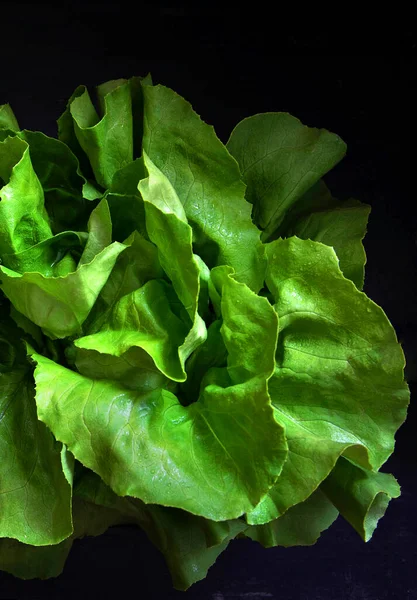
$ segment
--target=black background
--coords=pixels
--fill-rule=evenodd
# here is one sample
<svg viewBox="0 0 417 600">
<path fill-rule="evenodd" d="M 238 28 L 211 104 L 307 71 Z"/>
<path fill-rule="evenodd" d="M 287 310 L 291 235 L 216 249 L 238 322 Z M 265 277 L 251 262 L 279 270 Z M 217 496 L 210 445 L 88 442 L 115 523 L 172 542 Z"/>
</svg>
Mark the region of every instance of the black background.
<svg viewBox="0 0 417 600">
<path fill-rule="evenodd" d="M 355 197 L 373 206 L 364 244 L 368 256 L 364 291 L 384 309 L 396 330 L 407 357 L 406 378 L 413 394 L 408 419 L 397 435 L 396 452 L 381 470 L 394 473 L 402 487 L 402 497 L 392 502 L 371 541 L 365 544 L 341 516 L 312 548 L 268 549 L 248 540 L 232 541 L 203 582 L 197 583 L 186 594 L 174 591 L 162 557 L 140 530 L 128 527 L 113 528 L 99 538 L 89 538 L 75 542 L 63 574 L 55 580 L 24 582 L 0 572 L 0 599 L 88 598 L 204 599 L 356 600 L 417 599 L 416 479 L 417 285 L 417 233 L 415 177 L 416 165 L 416 55 L 415 14 L 402 8 L 401 19 L 381 34 L 377 25 L 363 34 L 358 25 L 348 30 L 346 40 L 339 35 L 345 16 L 341 11 L 336 20 L 310 27 L 309 33 L 301 33 L 297 16 L 288 22 L 282 13 L 278 20 L 259 2 L 252 9 L 182 8 L 166 5 L 151 9 L 142 4 L 129 8 L 124 4 L 31 4 L 1 4 L 1 32 L 0 103 L 11 103 L 21 127 L 56 135 L 55 121 L 65 108 L 66 101 L 78 84 L 95 85 L 111 79 L 152 73 L 154 82 L 167 85 L 189 100 L 204 120 L 213 125 L 224 143 L 236 123 L 246 116 L 267 111 L 288 111 L 310 126 L 324 127 L 340 135 L 348 144 L 348 156 L 324 179 L 339 198 Z"/>
</svg>

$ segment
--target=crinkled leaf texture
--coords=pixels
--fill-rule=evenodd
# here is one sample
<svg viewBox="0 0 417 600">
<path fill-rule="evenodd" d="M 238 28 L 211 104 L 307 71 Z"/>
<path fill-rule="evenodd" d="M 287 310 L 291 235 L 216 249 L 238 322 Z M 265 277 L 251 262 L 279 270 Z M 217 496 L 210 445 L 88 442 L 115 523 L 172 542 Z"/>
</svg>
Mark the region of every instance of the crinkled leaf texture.
<svg viewBox="0 0 417 600">
<path fill-rule="evenodd" d="M 34 396 L 35 394 L 32 370 L 26 360 L 23 346 L 18 329 L 10 319 L 0 320 L 0 452 L 1 458 L 0 531 L 0 538 L 13 538 L 30 545 L 41 546 L 58 543 L 72 534 L 71 504 L 72 490 L 72 457 L 67 455 L 61 443 L 57 442 L 43 423 L 38 420 Z"/>
<path fill-rule="evenodd" d="M 346 148 L 344 142 L 337 136 L 325 130 L 306 127 L 297 119 L 286 113 L 267 113 L 247 118 L 236 126 L 227 144 L 228 150 L 238 161 L 244 181 L 247 185 L 246 197 L 253 205 L 253 218 L 263 231 L 261 239 L 268 240 L 295 235 L 303 239 L 309 239 L 322 242 L 334 248 L 340 261 L 340 267 L 345 276 L 353 281 L 360 290 L 363 286 L 366 257 L 362 242 L 366 232 L 367 222 L 371 207 L 354 199 L 344 202 L 339 201 L 333 197 L 321 177 L 343 158 Z"/>
<path fill-rule="evenodd" d="M 84 86 L 76 88 L 58 122 L 58 139 L 20 128 L 10 105 L 0 105 L 0 568 L 23 578 L 59 576 L 75 538 L 101 534 L 114 524 L 139 525 L 163 554 L 177 589 L 185 589 L 202 578 L 232 538 L 246 536 L 266 546 L 312 545 L 340 513 L 367 542 L 390 501 L 401 493 L 394 476 L 379 471 L 394 449 L 394 435 L 405 418 L 410 393 L 404 378 L 404 354 L 385 312 L 363 293 L 366 258 L 363 242 L 371 207 L 354 199 L 336 200 L 322 178 L 342 159 L 347 147 L 335 133 L 307 127 L 286 112 L 251 116 L 237 125 L 225 146 L 185 100 L 168 87 L 153 84 L 150 76 L 109 81 L 98 86 L 95 100 Z"/>
<path fill-rule="evenodd" d="M 31 355 L 37 364 L 35 375 L 38 416 L 83 464 L 98 474 L 118 495 L 138 497 L 145 502 L 175 507 L 218 521 L 235 518 L 254 508 L 277 479 L 286 457 L 287 450 L 283 428 L 275 420 L 266 384 L 273 371 L 278 323 L 276 313 L 265 298 L 259 297 L 244 284 L 236 282 L 224 267 L 219 267 L 216 274 L 221 286 L 223 319 L 222 334 L 228 353 L 228 367 L 212 370 L 197 401 L 185 408 L 171 391 L 161 389 L 145 392 L 132 391 L 115 382 L 91 379 L 76 373 L 36 353 Z"/>
<path fill-rule="evenodd" d="M 365 469 L 378 470 L 394 450 L 394 434 L 405 418 L 409 395 L 408 387 L 403 378 L 404 355 L 393 328 L 383 311 L 341 273 L 335 251 L 322 243 L 291 238 L 274 241 L 267 246 L 268 266 L 266 281 L 274 299 L 280 326 L 274 374 L 268 385 L 275 411 L 275 419 L 285 427 L 290 452 L 277 484 L 248 517 L 250 523 L 265 523 L 282 514 L 291 506 L 305 500 L 329 474 L 341 454 Z"/>
<path fill-rule="evenodd" d="M 245 188 L 236 163 L 216 136 L 213 128 L 204 123 L 192 109 L 191 105 L 170 89 L 160 85 L 154 86 L 144 85 L 144 128 L 143 147 L 149 157 L 171 182 L 183 205 L 185 213 L 193 230 L 193 240 L 196 251 L 210 268 L 225 264 L 234 268 L 239 281 L 245 282 L 257 292 L 262 288 L 265 267 L 264 250 L 260 241 L 260 233 L 252 222 L 250 216 L 250 206 L 244 198 Z"/>
</svg>

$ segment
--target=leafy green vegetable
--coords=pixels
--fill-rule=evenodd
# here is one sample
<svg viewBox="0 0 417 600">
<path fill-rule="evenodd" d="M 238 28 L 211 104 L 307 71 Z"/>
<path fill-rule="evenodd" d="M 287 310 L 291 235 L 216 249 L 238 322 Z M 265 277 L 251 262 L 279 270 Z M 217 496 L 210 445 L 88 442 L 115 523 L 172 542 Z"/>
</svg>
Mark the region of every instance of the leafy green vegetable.
<svg viewBox="0 0 417 600">
<path fill-rule="evenodd" d="M 286 456 L 286 446 L 283 430 L 274 419 L 267 388 L 267 381 L 273 370 L 276 339 L 271 333 L 278 330 L 276 313 L 265 298 L 259 297 L 219 268 L 218 274 L 222 279 L 222 303 L 224 315 L 223 335 L 228 353 L 228 366 L 213 373 L 201 393 L 199 400 L 184 408 L 170 391 L 159 389 L 145 393 L 129 391 L 116 382 L 90 380 L 36 353 L 30 353 L 37 364 L 35 372 L 38 416 L 71 451 L 80 462 L 97 473 L 117 494 L 134 496 L 147 502 L 176 507 L 217 521 L 235 518 L 252 509 L 276 480 Z M 240 351 L 249 336 L 253 336 L 258 348 L 246 354 Z M 106 336 L 103 353 L 108 353 L 109 346 L 117 347 L 118 337 Z M 248 324 L 248 333 L 238 332 L 239 324 L 244 317 Z M 147 340 L 155 356 L 162 354 L 155 341 Z M 82 430 L 88 434 L 80 437 L 76 433 Z M 144 290 L 152 283 L 159 284 L 151 281 L 138 291 Z M 138 300 L 134 317 L 142 303 Z M 241 312 L 236 321 L 236 305 Z M 229 499 L 228 504 L 223 500 L 226 493 Z M 72 402 L 74 393 L 79 401 Z M 141 331 L 140 316 L 137 330 Z M 131 330 L 127 323 L 126 332 Z"/>
<path fill-rule="evenodd" d="M 111 189 L 106 192 L 106 198 L 109 204 L 112 219 L 114 240 L 123 241 L 136 231 L 143 237 L 148 240 L 148 236 L 146 228 L 144 203 L 138 189 L 139 182 L 146 177 L 144 161 L 140 158 L 130 163 L 126 166 L 116 171 L 112 181 Z"/>
<path fill-rule="evenodd" d="M 31 161 L 35 172 L 43 188 L 45 200 L 45 204 L 53 233 L 58 233 L 66 229 L 72 229 L 85 228 L 89 214 L 94 206 L 90 206 L 89 198 L 83 197 L 83 192 L 87 180 L 80 174 L 78 161 L 67 145 L 56 139 L 47 136 L 42 133 L 24 130 L 17 133 L 17 136 L 29 144 Z M 93 194 L 94 198 L 99 195 Z"/>
<path fill-rule="evenodd" d="M 0 176 L 5 183 L 0 192 L 0 254 L 13 254 L 27 249 L 47 239 L 52 236 L 47 213 L 44 204 L 44 195 L 43 190 L 34 170 L 31 162 L 28 144 L 16 137 L 7 137 L 0 145 Z"/>
<path fill-rule="evenodd" d="M 281 224 L 286 213 L 319 179 L 342 159 L 346 151 L 346 145 L 339 137 L 327 131 L 306 127 L 297 119 L 286 113 L 267 113 L 249 117 L 238 124 L 232 133 L 227 145 L 228 150 L 238 161 L 244 181 L 248 185 L 246 197 L 254 206 L 254 220 L 263 232 L 263 239 L 267 240 Z"/>
<path fill-rule="evenodd" d="M 65 451 L 42 422 L 38 420 L 35 401 L 35 390 L 30 366 L 27 362 L 23 345 L 18 329 L 11 320 L 0 320 L 0 454 L 2 458 L 0 506 L 0 538 L 13 538 L 30 545 L 43 546 L 60 542 L 72 534 L 71 504 L 72 486 L 72 467 L 70 458 L 64 474 L 62 461 L 66 460 Z"/>
<path fill-rule="evenodd" d="M 334 249 L 320 243 L 294 238 L 269 243 L 267 247 L 269 265 L 266 280 L 276 302 L 275 307 L 280 317 L 280 331 L 275 370 L 269 388 L 277 419 L 285 428 L 289 446 L 289 455 L 278 483 L 249 517 L 250 523 L 264 523 L 282 514 L 291 506 L 306 499 L 329 473 L 342 453 L 367 470 L 379 469 L 394 450 L 394 433 L 405 419 L 409 388 L 403 380 L 404 356 L 393 328 L 382 310 L 342 275 Z"/>
<path fill-rule="evenodd" d="M 7 130 L 15 131 L 19 130 L 19 126 L 15 116 L 9 104 L 0 105 L 0 130 L 6 129 Z"/>
<path fill-rule="evenodd" d="M 329 476 L 323 483 L 321 487 L 324 492 L 348 522 L 352 525 L 365 541 L 370 540 L 379 520 L 383 515 L 391 499 L 399 497 L 400 493 L 400 487 L 392 475 L 379 472 L 371 472 L 354 465 L 348 460 L 341 457 Z"/>
<path fill-rule="evenodd" d="M 0 267 L 1 282 L 0 287 L 17 310 L 23 314 L 41 328 L 45 334 L 52 338 L 62 338 L 76 334 L 87 317 L 101 290 L 106 282 L 118 256 L 126 248 L 121 243 L 114 242 L 93 258 L 91 262 L 78 266 L 76 270 L 59 277 L 48 277 L 39 272 L 32 272 L 18 273 L 6 267 Z"/>
<path fill-rule="evenodd" d="M 310 239 L 333 247 L 339 260 L 339 266 L 345 277 L 353 282 L 360 291 L 363 287 L 366 256 L 362 241 L 366 231 L 367 220 L 370 212 L 370 207 L 356 200 L 352 199 L 343 203 L 336 203 L 335 208 L 311 211 L 288 228 L 286 237 L 296 236 L 302 239 Z"/>
<path fill-rule="evenodd" d="M 244 186 L 237 165 L 215 134 L 213 128 L 202 122 L 187 102 L 168 88 L 160 85 L 155 86 L 145 85 L 143 89 L 144 99 L 144 125 L 143 148 L 149 157 L 171 182 L 184 208 L 185 213 L 193 230 L 193 242 L 197 253 L 209 267 L 226 264 L 234 268 L 239 281 L 243 281 L 257 292 L 262 287 L 265 266 L 264 251 L 259 239 L 261 235 L 250 219 L 250 207 L 244 199 Z"/>
<path fill-rule="evenodd" d="M 144 349 L 137 347 L 133 347 L 119 357 L 91 350 L 68 347 L 66 351 L 68 362 L 74 365 L 79 372 L 89 378 L 96 380 L 106 379 L 119 382 L 125 387 L 136 392 L 144 393 L 161 388 L 171 391 L 175 394 L 178 385 L 176 381 L 167 378 L 157 367 L 151 356 Z"/>
<path fill-rule="evenodd" d="M 86 88 L 75 98 L 70 106 L 70 111 L 73 121 L 75 134 L 81 147 L 88 156 L 96 181 L 104 188 L 108 188 L 116 171 L 133 161 L 132 117 L 130 87 L 129 82 L 121 80 L 101 85 L 97 89 L 100 107 L 104 115 L 100 120 Z"/>
<path fill-rule="evenodd" d="M 77 339 L 75 343 L 76 347 L 97 351 L 102 354 L 108 354 L 120 357 L 132 347 L 143 348 L 153 359 L 158 369 L 166 376 L 176 381 L 182 381 L 186 377 L 180 357 L 180 349 L 185 341 L 187 334 L 187 327 L 176 315 L 170 307 L 170 287 L 165 281 L 151 280 L 136 291 L 122 297 L 113 307 L 108 315 L 108 322 L 96 333 Z M 170 338 L 165 332 L 170 331 Z"/>
<path fill-rule="evenodd" d="M 227 546 L 230 540 L 247 528 L 244 521 L 237 519 L 219 522 L 211 521 L 180 510 L 151 504 L 145 504 L 139 500 L 127 497 L 122 498 L 118 496 L 96 475 L 90 471 L 84 470 L 75 491 L 77 498 L 82 498 L 97 506 L 118 511 L 125 519 L 140 526 L 163 554 L 171 572 L 174 584 L 177 589 L 185 590 L 191 585 L 205 577 L 209 568 L 215 561 L 218 556 Z"/>
<path fill-rule="evenodd" d="M 114 509 L 92 503 L 74 495 L 73 504 L 73 512 L 74 533 L 58 544 L 45 546 L 37 546 L 23 543 L 11 538 L 0 538 L 0 568 L 22 579 L 31 579 L 35 578 L 46 579 L 59 576 L 62 572 L 74 540 L 88 536 L 97 536 L 103 534 L 110 526 L 134 522 Z"/>
<path fill-rule="evenodd" d="M 286 112 L 257 115 L 238 123 L 225 147 L 182 97 L 162 85 L 153 85 L 150 76 L 108 81 L 98 86 L 95 103 L 84 85 L 75 90 L 58 122 L 58 140 L 34 131 L 21 130 L 9 104 L 0 105 L 0 568 L 23 578 L 59 576 L 74 539 L 103 533 L 114 524 L 139 525 L 166 558 L 176 588 L 185 589 L 203 577 L 232 538 L 246 536 L 266 546 L 312 545 L 340 513 L 367 542 L 391 499 L 399 496 L 400 488 L 393 476 L 379 471 L 394 450 L 395 433 L 405 420 L 410 391 L 404 379 L 405 356 L 385 312 L 363 293 L 366 258 L 363 242 L 371 207 L 354 199 L 338 201 L 321 178 L 344 157 L 346 146 L 336 134 L 307 127 Z"/>
<path fill-rule="evenodd" d="M 247 528 L 243 534 L 248 537 L 268 548 L 278 546 L 289 547 L 299 545 L 311 545 L 315 543 L 322 532 L 332 524 L 339 514 L 337 510 L 321 490 L 317 489 L 305 500 L 290 508 L 283 516 L 263 525 L 254 525 Z"/>
</svg>

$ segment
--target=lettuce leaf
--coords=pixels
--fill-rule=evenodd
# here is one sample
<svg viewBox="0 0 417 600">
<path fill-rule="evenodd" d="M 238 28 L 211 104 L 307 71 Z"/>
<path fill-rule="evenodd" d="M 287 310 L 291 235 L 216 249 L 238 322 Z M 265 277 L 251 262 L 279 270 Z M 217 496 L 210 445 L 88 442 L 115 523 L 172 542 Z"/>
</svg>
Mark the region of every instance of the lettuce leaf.
<svg viewBox="0 0 417 600">
<path fill-rule="evenodd" d="M 51 228 L 54 234 L 69 230 L 84 230 L 88 219 L 89 213 L 94 206 L 90 206 L 90 201 L 83 194 L 86 180 L 80 173 L 78 160 L 67 145 L 42 133 L 24 130 L 18 132 L 17 136 L 29 144 L 31 161 L 35 172 L 43 188 L 46 209 L 49 217 Z"/>
<path fill-rule="evenodd" d="M 58 544 L 43 546 L 30 545 L 11 538 L 0 538 L 0 569 L 22 579 L 46 579 L 59 576 L 62 572 L 67 558 L 71 550 L 74 540 L 88 536 L 98 536 L 104 533 L 111 526 L 128 523 L 132 521 L 114 509 L 89 502 L 74 495 L 72 515 L 74 526 L 74 533 Z"/>
<path fill-rule="evenodd" d="M 258 292 L 263 284 L 265 261 L 259 232 L 250 219 L 250 206 L 244 199 L 244 186 L 236 163 L 216 136 L 213 128 L 202 122 L 186 101 L 167 87 L 144 85 L 144 125 L 143 148 L 148 156 L 170 181 L 183 205 L 185 213 L 193 230 L 193 242 L 197 253 L 210 268 L 224 264 L 229 265 L 235 270 L 237 279 Z"/>
<path fill-rule="evenodd" d="M 48 277 L 39 272 L 31 272 L 19 273 L 3 266 L 0 267 L 1 284 L 0 288 L 12 303 L 14 307 L 41 328 L 45 334 L 52 338 L 63 338 L 76 334 L 87 317 L 109 276 L 118 256 L 126 247 L 122 244 L 114 242 L 99 253 L 88 263 L 82 264 L 73 271 L 65 275 L 57 277 Z"/>
<path fill-rule="evenodd" d="M 185 99 L 146 76 L 102 82 L 91 95 L 84 85 L 76 88 L 58 122 L 58 140 L 35 131 L 21 130 L 9 105 L 0 106 L 0 504 L 0 568 L 23 578 L 58 576 L 76 538 L 101 534 L 115 524 L 139 525 L 165 557 L 175 587 L 183 590 L 202 578 L 232 538 L 247 537 L 269 547 L 313 544 L 340 514 L 368 542 L 390 501 L 401 493 L 395 477 L 380 470 L 393 451 L 396 432 L 405 419 L 410 395 L 404 376 L 405 356 L 386 313 L 363 293 L 366 258 L 363 242 L 371 207 L 355 199 L 335 199 L 323 178 L 345 155 L 346 145 L 336 134 L 306 126 L 286 112 L 251 116 L 237 125 L 225 146 Z"/>
<path fill-rule="evenodd" d="M 52 236 L 48 215 L 45 209 L 43 189 L 37 176 L 32 166 L 28 144 L 17 137 L 7 137 L 0 145 L 0 177 L 6 183 L 0 190 L 0 254 L 13 254 L 27 249 L 47 239 Z"/>
<path fill-rule="evenodd" d="M 204 578 L 217 557 L 225 550 L 230 540 L 247 528 L 244 521 L 237 519 L 219 522 L 211 521 L 180 510 L 152 504 L 145 504 L 139 500 L 128 497 L 120 498 L 96 475 L 90 471 L 84 470 L 75 491 L 77 498 L 86 499 L 89 503 L 93 502 L 98 507 L 105 507 L 109 510 L 116 510 L 128 521 L 136 524 L 144 530 L 152 542 L 163 554 L 171 573 L 174 585 L 177 589 L 186 590 L 194 583 Z"/>
<path fill-rule="evenodd" d="M 162 388 L 145 393 L 130 391 L 116 382 L 90 379 L 72 371 L 35 352 L 30 353 L 35 363 L 36 399 L 39 417 L 70 450 L 80 462 L 98 474 L 117 494 L 137 497 L 145 502 L 175 507 L 218 521 L 238 517 L 255 506 L 276 480 L 285 461 L 287 448 L 283 429 L 274 419 L 271 403 L 267 390 L 267 382 L 273 371 L 276 340 L 277 316 L 267 300 L 256 295 L 244 284 L 236 282 L 222 267 L 217 274 L 221 278 L 224 321 L 223 337 L 229 354 L 227 367 L 212 371 L 197 401 L 186 407 L 182 406 L 174 394 Z M 248 337 L 254 337 L 262 352 L 254 350 L 249 354 L 240 352 Z M 248 333 L 238 331 L 239 321 L 244 318 L 250 324 Z M 234 308 L 238 305 L 242 315 L 236 321 Z M 76 432 L 82 430 L 88 434 L 79 437 Z M 72 402 L 75 393 L 79 401 Z"/>
<path fill-rule="evenodd" d="M 306 499 L 328 475 L 341 454 L 365 469 L 378 470 L 394 450 L 394 434 L 405 418 L 409 396 L 408 385 L 403 381 L 404 355 L 393 328 L 382 310 L 342 275 L 334 249 L 318 242 L 306 241 L 294 237 L 273 242 L 267 245 L 268 267 L 266 281 L 275 301 L 274 306 L 279 316 L 280 329 L 275 368 L 269 387 L 277 421 L 285 427 L 289 448 L 289 455 L 277 484 L 248 517 L 250 523 L 265 523 L 284 513 L 289 507 Z"/>
<path fill-rule="evenodd" d="M 19 130 L 19 126 L 16 118 L 12 109 L 9 104 L 0 105 L 0 130 L 8 130 L 15 131 Z"/>
<path fill-rule="evenodd" d="M 60 542 L 72 534 L 73 529 L 71 516 L 72 474 L 71 457 L 67 458 L 62 444 L 56 441 L 51 433 L 43 423 L 38 420 L 35 399 L 35 387 L 31 368 L 26 359 L 24 348 L 19 331 L 11 319 L 1 319 L 0 324 L 0 453 L 2 458 L 0 506 L 0 538 L 13 538 L 34 546 L 44 546 Z M 63 468 L 63 460 L 67 463 L 66 474 Z"/>
<path fill-rule="evenodd" d="M 244 531 L 244 535 L 258 542 L 266 548 L 281 546 L 285 547 L 314 545 L 322 532 L 332 525 L 340 513 L 328 499 L 319 487 L 305 500 L 293 506 L 282 516 L 262 525 L 252 525 Z"/>
<path fill-rule="evenodd" d="M 346 145 L 338 136 L 325 130 L 306 127 L 297 119 L 287 113 L 267 113 L 253 116 L 241 121 L 233 131 L 227 144 L 228 149 L 238 162 L 247 187 L 246 197 L 253 206 L 253 218 L 263 232 L 262 239 L 266 241 L 275 232 L 282 222 L 286 213 L 319 179 L 342 159 L 346 151 Z"/>
<path fill-rule="evenodd" d="M 384 514 L 391 499 L 399 497 L 400 493 L 400 488 L 395 478 L 390 474 L 379 472 L 371 472 L 356 465 L 344 457 L 340 457 L 331 473 L 320 486 L 323 491 L 342 515 L 354 528 L 366 543 L 370 540 L 379 520 Z"/>
<path fill-rule="evenodd" d="M 345 277 L 352 280 L 359 289 L 363 288 L 366 257 L 362 241 L 366 233 L 366 227 L 371 207 L 354 199 L 342 202 L 334 198 L 321 178 L 344 156 L 347 147 L 339 137 L 326 131 L 307 127 L 287 113 L 267 113 L 245 119 L 235 127 L 227 144 L 228 150 L 238 161 L 244 181 L 247 185 L 246 199 L 253 204 L 252 216 L 259 227 L 263 230 L 262 237 L 263 241 L 271 241 L 280 237 L 297 237 L 321 242 L 334 248 L 339 259 L 341 269 Z"/>
</svg>

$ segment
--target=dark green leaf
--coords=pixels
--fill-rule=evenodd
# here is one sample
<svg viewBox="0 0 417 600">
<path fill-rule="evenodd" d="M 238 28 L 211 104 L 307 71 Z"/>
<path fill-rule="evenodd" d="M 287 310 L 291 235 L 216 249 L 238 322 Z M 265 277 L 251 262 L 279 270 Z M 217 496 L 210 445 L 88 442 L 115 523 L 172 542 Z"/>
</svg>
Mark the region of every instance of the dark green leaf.
<svg viewBox="0 0 417 600">
<path fill-rule="evenodd" d="M 331 473 L 320 486 L 323 491 L 342 515 L 354 528 L 366 543 L 370 540 L 379 520 L 384 514 L 391 499 L 400 497 L 400 488 L 396 480 L 391 474 L 368 471 L 353 464 L 347 459 L 340 457 Z"/>
<path fill-rule="evenodd" d="M 282 516 L 264 525 L 249 526 L 244 535 L 258 542 L 267 548 L 278 546 L 288 547 L 301 545 L 306 546 L 315 544 L 321 533 L 332 525 L 339 513 L 322 491 L 318 489 L 304 501 L 292 507 Z"/>
<path fill-rule="evenodd" d="M 71 459 L 69 463 L 61 444 L 56 442 L 51 433 L 42 422 L 38 420 L 34 395 L 34 382 L 30 366 L 27 362 L 17 327 L 10 321 L 1 321 L 0 326 L 0 475 L 0 537 L 13 538 L 25 543 L 38 546 L 58 543 L 72 534 L 71 504 L 72 486 Z M 66 475 L 63 471 L 63 460 L 66 464 Z"/>
<path fill-rule="evenodd" d="M 76 491 L 78 496 L 118 511 L 127 518 L 138 524 L 147 534 L 149 538 L 163 554 L 170 570 L 174 585 L 178 590 L 186 590 L 194 583 L 204 578 L 208 570 L 227 546 L 230 540 L 248 527 L 245 523 L 238 519 L 220 522 L 211 521 L 180 510 L 149 504 L 145 504 L 136 499 L 117 497 L 94 473 L 86 472 L 81 479 Z"/>
<path fill-rule="evenodd" d="M 9 104 L 0 105 L 0 129 L 8 129 L 14 131 L 19 131 L 19 126 L 17 120 L 12 109 Z"/>
<path fill-rule="evenodd" d="M 255 222 L 263 230 L 262 239 L 266 241 L 271 237 L 282 222 L 288 210 L 302 197 L 305 192 L 342 159 L 346 151 L 346 145 L 338 136 L 323 129 L 308 128 L 297 119 L 287 113 L 276 112 L 256 115 L 245 119 L 236 126 L 227 144 L 228 151 L 237 159 L 244 180 L 247 185 L 246 197 L 253 205 L 253 214 Z"/>
</svg>

